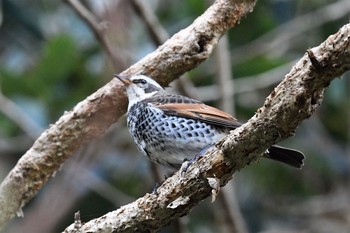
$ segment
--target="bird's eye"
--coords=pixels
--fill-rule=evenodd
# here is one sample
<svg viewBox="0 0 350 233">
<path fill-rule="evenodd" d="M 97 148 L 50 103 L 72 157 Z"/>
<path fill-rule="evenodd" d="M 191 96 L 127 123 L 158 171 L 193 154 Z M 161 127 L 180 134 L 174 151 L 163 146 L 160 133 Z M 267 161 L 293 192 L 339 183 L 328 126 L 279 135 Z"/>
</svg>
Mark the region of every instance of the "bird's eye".
<svg viewBox="0 0 350 233">
<path fill-rule="evenodd" d="M 145 84 L 148 82 L 144 79 L 136 79 L 132 81 L 134 82 L 132 83 L 139 84 Z"/>
</svg>

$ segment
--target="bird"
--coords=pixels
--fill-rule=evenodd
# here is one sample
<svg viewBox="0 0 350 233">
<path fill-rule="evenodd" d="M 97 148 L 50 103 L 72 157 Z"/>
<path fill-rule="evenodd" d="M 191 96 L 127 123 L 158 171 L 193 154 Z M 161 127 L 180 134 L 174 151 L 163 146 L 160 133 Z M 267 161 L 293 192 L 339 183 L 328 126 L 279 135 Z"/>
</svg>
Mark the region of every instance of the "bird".
<svg viewBox="0 0 350 233">
<path fill-rule="evenodd" d="M 124 86 L 128 97 L 127 122 L 127 126 L 134 141 L 140 152 L 153 162 L 176 169 L 180 168 L 183 162 L 192 160 L 206 148 L 210 147 L 234 130 L 242 125 L 238 120 L 229 114 L 214 107 L 205 104 L 200 101 L 181 95 L 167 93 L 163 87 L 150 77 L 142 74 L 135 75 L 128 77 L 116 74 L 113 76 L 120 80 Z M 296 150 L 283 147 L 277 145 L 273 145 L 266 150 L 263 157 L 278 161 L 296 168 L 301 168 L 305 157 L 303 153 Z"/>
</svg>

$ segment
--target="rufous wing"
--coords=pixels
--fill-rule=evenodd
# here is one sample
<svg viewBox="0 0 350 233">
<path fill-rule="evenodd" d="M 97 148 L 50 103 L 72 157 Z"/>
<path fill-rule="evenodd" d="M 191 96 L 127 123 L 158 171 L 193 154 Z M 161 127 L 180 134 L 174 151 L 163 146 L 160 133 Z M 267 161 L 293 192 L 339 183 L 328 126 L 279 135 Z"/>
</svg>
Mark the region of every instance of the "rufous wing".
<svg viewBox="0 0 350 233">
<path fill-rule="evenodd" d="M 207 105 L 203 103 L 166 103 L 156 106 L 165 112 L 165 114 L 178 116 L 198 120 L 210 124 L 218 126 L 227 127 L 233 129 L 242 125 L 233 117 L 229 114 L 216 108 Z"/>
</svg>

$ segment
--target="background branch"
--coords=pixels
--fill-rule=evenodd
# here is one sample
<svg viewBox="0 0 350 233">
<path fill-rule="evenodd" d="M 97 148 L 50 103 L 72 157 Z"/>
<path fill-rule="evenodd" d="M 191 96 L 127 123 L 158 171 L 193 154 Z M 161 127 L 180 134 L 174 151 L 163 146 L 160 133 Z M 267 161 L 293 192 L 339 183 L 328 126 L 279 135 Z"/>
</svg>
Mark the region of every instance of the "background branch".
<svg viewBox="0 0 350 233">
<path fill-rule="evenodd" d="M 217 72 L 219 92 L 221 94 L 220 101 L 220 109 L 221 109 L 235 116 L 235 99 L 233 95 L 235 83 L 234 84 L 233 74 L 231 66 L 231 62 L 229 50 L 229 40 L 227 35 L 224 35 L 221 39 L 218 45 L 216 52 L 217 64 L 218 70 Z M 213 209 L 219 212 L 223 212 L 228 226 L 225 232 L 231 232 L 244 233 L 248 231 L 245 221 L 240 210 L 239 202 L 236 195 L 235 188 L 235 182 L 229 182 L 219 195 L 218 199 L 222 208 L 215 208 Z"/>
<path fill-rule="evenodd" d="M 231 94 L 234 95 L 250 92 L 256 91 L 262 89 L 275 85 L 281 81 L 281 76 L 288 72 L 293 65 L 298 61 L 296 60 L 291 61 L 293 62 L 289 62 L 284 65 L 278 67 L 261 73 L 257 75 L 249 76 L 236 79 L 234 81 L 230 80 L 228 84 L 233 86 L 234 90 Z M 197 87 L 198 98 L 204 101 L 212 101 L 220 99 L 220 90 L 218 85 L 214 84 L 215 85 L 210 85 L 202 87 Z"/>
<path fill-rule="evenodd" d="M 350 8 L 350 2 L 346 0 L 337 1 L 324 7 L 293 19 L 277 27 L 251 42 L 246 45 L 241 46 L 231 51 L 232 60 L 238 63 L 242 63 L 255 56 L 270 52 L 274 53 L 274 52 L 283 50 L 281 45 L 288 47 L 292 47 L 292 44 L 299 41 L 302 36 L 307 32 L 324 24 L 342 17 L 349 14 Z M 297 36 L 299 40 L 296 40 Z"/>
<path fill-rule="evenodd" d="M 78 0 L 65 0 L 76 12 L 87 24 L 92 30 L 94 34 L 96 39 L 99 41 L 107 55 L 112 63 L 114 68 L 118 68 L 122 64 L 124 64 L 124 61 L 123 61 L 116 56 L 112 47 L 109 41 L 106 36 L 106 32 L 107 26 L 106 22 L 98 22 L 94 14 L 93 14 Z"/>
<path fill-rule="evenodd" d="M 208 179 L 216 179 L 219 185 L 225 185 L 231 178 L 233 173 L 257 160 L 268 147 L 293 134 L 296 128 L 303 120 L 311 116 L 322 102 L 324 89 L 329 85 L 331 81 L 350 69 L 350 24 L 347 24 L 318 47 L 313 48 L 300 59 L 285 78 L 272 92 L 267 98 L 264 104 L 248 122 L 234 131 L 206 152 L 207 153 L 185 171 L 179 171 L 163 183 L 156 191 L 120 208 L 101 217 L 88 222 L 76 229 L 73 223 L 64 232 L 77 232 L 81 231 L 98 232 L 107 231 L 128 232 L 157 230 L 177 218 L 186 214 L 203 199 L 213 194 L 213 191 L 218 191 L 219 187 L 208 183 Z"/>
<path fill-rule="evenodd" d="M 11 99 L 7 98 L 0 90 L 0 111 L 6 116 L 17 124 L 31 139 L 36 139 L 40 134 L 43 130 L 33 119 L 14 102 Z"/>
<path fill-rule="evenodd" d="M 162 26 L 155 15 L 152 11 L 149 6 L 149 4 L 144 1 L 140 0 L 132 0 L 131 3 L 135 11 L 143 21 L 151 37 L 153 42 L 157 45 L 160 45 L 166 41 L 169 37 L 168 33 L 166 31 Z"/>
</svg>

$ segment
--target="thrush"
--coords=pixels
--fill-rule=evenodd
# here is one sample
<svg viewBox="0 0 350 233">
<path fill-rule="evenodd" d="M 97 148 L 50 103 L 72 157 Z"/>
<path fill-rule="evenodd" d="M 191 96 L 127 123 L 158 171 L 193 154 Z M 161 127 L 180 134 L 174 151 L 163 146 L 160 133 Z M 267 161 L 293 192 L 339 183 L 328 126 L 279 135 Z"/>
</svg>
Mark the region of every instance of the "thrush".
<svg viewBox="0 0 350 233">
<path fill-rule="evenodd" d="M 130 133 L 139 150 L 153 162 L 175 168 L 179 168 L 184 161 L 191 160 L 204 149 L 214 144 L 227 135 L 234 129 L 242 125 L 234 117 L 227 113 L 218 109 L 207 105 L 199 101 L 185 96 L 167 93 L 156 81 L 151 78 L 144 75 L 136 75 L 129 78 L 123 77 L 119 75 L 115 75 L 125 86 L 129 102 L 127 116 L 127 125 Z M 275 145 L 273 145 L 264 153 L 264 157 L 272 159 L 286 164 L 299 169 L 303 164 L 304 155 L 299 151 Z"/>
</svg>

